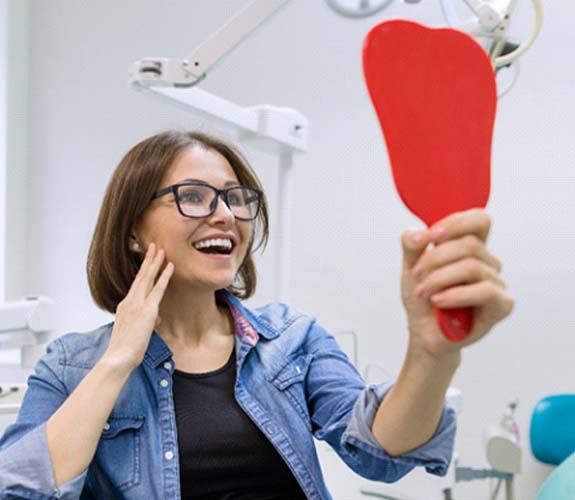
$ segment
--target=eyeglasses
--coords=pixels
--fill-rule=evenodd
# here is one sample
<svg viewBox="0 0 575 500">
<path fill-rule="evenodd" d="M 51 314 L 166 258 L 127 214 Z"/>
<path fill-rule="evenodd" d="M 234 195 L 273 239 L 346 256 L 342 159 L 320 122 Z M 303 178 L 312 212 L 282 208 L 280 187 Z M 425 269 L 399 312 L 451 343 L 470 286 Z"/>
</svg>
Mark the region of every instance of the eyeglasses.
<svg viewBox="0 0 575 500">
<path fill-rule="evenodd" d="M 176 201 L 177 207 L 182 216 L 193 218 L 203 218 L 212 215 L 216 210 L 218 199 L 221 195 L 223 200 L 236 219 L 246 221 L 252 220 L 256 218 L 260 210 L 262 194 L 259 190 L 244 186 L 235 186 L 220 190 L 206 183 L 196 182 L 187 182 L 170 186 L 160 190 L 155 193 L 152 200 L 169 193 L 173 193 Z"/>
</svg>

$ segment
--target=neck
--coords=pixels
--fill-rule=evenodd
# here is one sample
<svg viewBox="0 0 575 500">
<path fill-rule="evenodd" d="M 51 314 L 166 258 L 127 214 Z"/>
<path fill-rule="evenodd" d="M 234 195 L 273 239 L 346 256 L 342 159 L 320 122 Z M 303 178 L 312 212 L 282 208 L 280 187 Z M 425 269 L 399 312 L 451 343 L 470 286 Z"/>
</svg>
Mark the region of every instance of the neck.
<svg viewBox="0 0 575 500">
<path fill-rule="evenodd" d="M 159 313 L 161 321 L 156 331 L 168 345 L 175 345 L 185 347 L 196 347 L 229 336 L 233 333 L 233 325 L 228 308 L 216 305 L 215 291 L 211 290 L 190 289 L 189 287 L 182 288 L 172 283 L 166 290 L 160 306 Z"/>
</svg>

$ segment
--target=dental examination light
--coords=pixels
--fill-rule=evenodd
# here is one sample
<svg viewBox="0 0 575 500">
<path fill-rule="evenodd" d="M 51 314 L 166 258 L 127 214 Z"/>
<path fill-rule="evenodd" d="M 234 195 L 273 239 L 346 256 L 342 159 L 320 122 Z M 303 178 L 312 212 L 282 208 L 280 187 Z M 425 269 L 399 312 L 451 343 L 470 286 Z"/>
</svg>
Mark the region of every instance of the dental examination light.
<svg viewBox="0 0 575 500">
<path fill-rule="evenodd" d="M 354 17 L 356 18 L 369 16 L 377 13 L 387 6 L 392 0 L 326 0 L 327 4 L 335 11 L 340 14 L 347 17 Z"/>
<path fill-rule="evenodd" d="M 526 42 L 520 43 L 506 35 L 512 18 L 519 0 L 440 0 L 441 7 L 445 18 L 450 27 L 463 31 L 477 39 L 489 54 L 497 73 L 498 94 L 500 98 L 507 93 L 517 81 L 519 73 L 519 63 L 518 58 L 525 53 L 534 42 L 540 31 L 543 17 L 541 0 L 531 0 L 535 14 L 535 20 L 533 29 Z M 338 14 L 351 18 L 361 18 L 377 14 L 391 2 L 391 0 L 326 0 L 327 4 Z M 465 20 L 460 19 L 456 5 L 461 5 L 467 8 L 473 16 Z M 421 3 L 421 0 L 402 0 L 406 3 L 411 4 Z"/>
<path fill-rule="evenodd" d="M 38 360 L 44 353 L 44 345 L 48 340 L 50 332 L 54 327 L 55 321 L 54 302 L 46 297 L 39 296 L 35 297 L 27 297 L 19 301 L 3 303 L 0 304 L 0 349 L 6 349 L 21 348 L 21 367 L 26 368 L 33 368 Z"/>
<path fill-rule="evenodd" d="M 507 34 L 518 0 L 462 0 L 473 13 L 474 17 L 464 20 L 459 17 L 455 4 L 461 2 L 461 0 L 440 0 L 443 13 L 446 20 L 451 27 L 464 31 L 480 41 L 490 56 L 497 73 L 496 77 L 499 98 L 504 96 L 513 86 L 516 82 L 519 74 L 519 59 L 531 46 L 540 32 L 543 16 L 541 0 L 531 0 L 535 16 L 534 25 L 531 33 L 525 42 L 521 43 L 514 40 Z"/>
<path fill-rule="evenodd" d="M 218 122 L 239 131 L 240 140 L 248 142 L 258 149 L 278 155 L 280 170 L 278 201 L 279 212 L 277 225 L 279 242 L 276 258 L 276 267 L 278 274 L 275 293 L 278 300 L 288 301 L 289 247 L 290 184 L 292 171 L 293 154 L 307 151 L 308 119 L 296 110 L 267 105 L 242 107 L 197 87 L 205 78 L 209 69 L 285 4 L 289 0 L 254 0 L 238 14 L 216 31 L 184 58 L 148 57 L 134 63 L 130 69 L 130 84 L 137 90 L 150 92 Z"/>
</svg>

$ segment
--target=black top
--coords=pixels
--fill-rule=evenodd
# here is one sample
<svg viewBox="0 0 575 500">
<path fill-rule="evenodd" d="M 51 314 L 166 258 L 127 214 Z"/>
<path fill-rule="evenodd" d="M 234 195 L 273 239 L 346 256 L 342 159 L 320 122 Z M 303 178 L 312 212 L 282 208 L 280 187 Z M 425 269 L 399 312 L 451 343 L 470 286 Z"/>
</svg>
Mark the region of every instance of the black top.
<svg viewBox="0 0 575 500">
<path fill-rule="evenodd" d="M 234 397 L 234 387 L 236 379 L 236 358 L 234 350 L 226 365 L 214 371 L 201 374 L 192 374 L 174 370 L 173 391 L 178 437 L 180 469 L 181 496 L 183 500 L 305 500 L 305 496 L 288 466 L 272 445 L 240 407 Z"/>
</svg>

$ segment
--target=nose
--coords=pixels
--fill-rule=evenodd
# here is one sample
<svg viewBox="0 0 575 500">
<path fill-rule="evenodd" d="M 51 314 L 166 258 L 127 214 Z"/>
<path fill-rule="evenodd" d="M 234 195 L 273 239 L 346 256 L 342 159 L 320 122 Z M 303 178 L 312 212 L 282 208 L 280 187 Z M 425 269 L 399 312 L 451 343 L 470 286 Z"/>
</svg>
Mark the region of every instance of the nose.
<svg viewBox="0 0 575 500">
<path fill-rule="evenodd" d="M 235 217 L 231 211 L 229 207 L 224 200 L 222 194 L 219 194 L 215 200 L 216 206 L 215 210 L 210 217 L 211 220 L 215 222 L 225 222 L 227 225 L 235 221 Z"/>
</svg>

